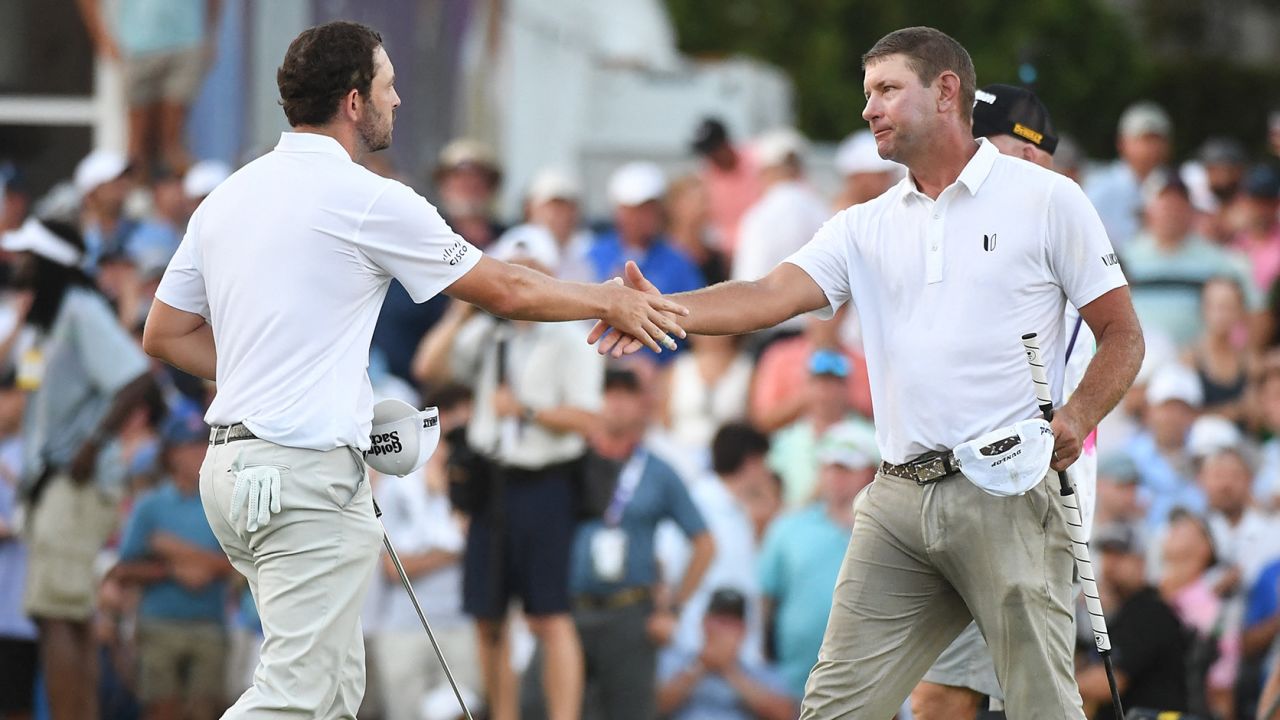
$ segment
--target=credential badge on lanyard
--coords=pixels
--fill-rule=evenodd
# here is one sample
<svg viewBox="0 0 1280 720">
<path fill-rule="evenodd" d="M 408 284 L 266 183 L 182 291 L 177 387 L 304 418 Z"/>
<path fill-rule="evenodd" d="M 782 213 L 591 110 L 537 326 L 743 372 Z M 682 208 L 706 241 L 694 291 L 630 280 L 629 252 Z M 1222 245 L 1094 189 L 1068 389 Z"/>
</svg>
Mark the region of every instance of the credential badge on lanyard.
<svg viewBox="0 0 1280 720">
<path fill-rule="evenodd" d="M 647 463 L 647 451 L 640 447 L 634 453 L 620 472 L 617 486 L 604 515 L 604 527 L 597 528 L 591 539 L 591 555 L 596 576 L 604 582 L 618 582 L 622 580 L 627 552 L 627 537 L 620 525 L 626 507 L 633 497 Z"/>
</svg>

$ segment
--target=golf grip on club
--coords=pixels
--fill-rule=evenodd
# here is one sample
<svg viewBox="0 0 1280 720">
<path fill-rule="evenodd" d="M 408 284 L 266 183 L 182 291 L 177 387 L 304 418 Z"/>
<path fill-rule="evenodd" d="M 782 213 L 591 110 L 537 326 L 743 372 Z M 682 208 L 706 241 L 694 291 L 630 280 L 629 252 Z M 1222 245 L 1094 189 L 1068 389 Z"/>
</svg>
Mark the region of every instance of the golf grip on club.
<svg viewBox="0 0 1280 720">
<path fill-rule="evenodd" d="M 474 720 L 468 708 L 446 660 L 437 642 L 399 558 L 392 545 L 384 527 L 383 536 L 384 545 L 396 569 L 400 579 L 425 630 L 436 655 L 467 720 Z M 374 499 L 373 504 L 376 517 L 381 521 L 382 512 Z"/>
<path fill-rule="evenodd" d="M 1096 646 L 1103 660 L 1109 684 L 1117 720 L 1123 720 L 1123 711 L 1111 657 L 1111 646 L 1091 560 L 1077 496 L 1064 471 L 1058 471 L 1061 500 L 1067 512 L 1066 522 L 1078 573 L 1081 580 Z M 1054 413 L 1052 395 L 1042 357 L 1037 334 L 1028 332 L 1021 337 L 1030 367 L 1038 405 L 1046 421 L 1051 421 Z"/>
</svg>

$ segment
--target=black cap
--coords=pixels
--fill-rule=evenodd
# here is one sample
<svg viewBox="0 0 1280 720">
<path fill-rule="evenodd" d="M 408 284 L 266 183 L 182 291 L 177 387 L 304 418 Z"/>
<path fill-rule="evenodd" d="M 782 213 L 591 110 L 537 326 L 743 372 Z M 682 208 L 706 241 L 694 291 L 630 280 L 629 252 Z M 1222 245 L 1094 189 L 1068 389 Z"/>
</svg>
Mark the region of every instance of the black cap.
<svg viewBox="0 0 1280 720">
<path fill-rule="evenodd" d="M 1212 137 L 1205 141 L 1196 155 L 1203 165 L 1227 165 L 1244 166 L 1247 161 L 1246 153 L 1242 145 L 1235 139 L 1226 137 Z"/>
<path fill-rule="evenodd" d="M 712 117 L 704 118 L 695 131 L 691 144 L 692 151 L 701 155 L 708 154 L 728 142 L 728 133 L 726 127 L 719 119 Z"/>
<path fill-rule="evenodd" d="M 746 612 L 746 598 L 741 592 L 734 588 L 722 587 L 713 592 L 708 603 L 706 614 L 711 615 L 731 616 L 741 619 L 745 618 Z"/>
<path fill-rule="evenodd" d="M 973 134 L 975 138 L 999 135 L 1009 135 L 1033 144 L 1052 155 L 1057 148 L 1058 140 L 1048 110 L 1034 93 L 1024 88 L 1001 84 L 993 84 L 976 91 L 973 115 Z"/>
</svg>

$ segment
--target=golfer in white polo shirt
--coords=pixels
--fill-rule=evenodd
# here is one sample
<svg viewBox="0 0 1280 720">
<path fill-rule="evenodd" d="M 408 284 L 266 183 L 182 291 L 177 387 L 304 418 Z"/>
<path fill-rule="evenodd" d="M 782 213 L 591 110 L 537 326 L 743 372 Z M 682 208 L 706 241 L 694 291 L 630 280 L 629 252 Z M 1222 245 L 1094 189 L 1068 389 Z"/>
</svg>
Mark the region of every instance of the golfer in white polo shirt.
<svg viewBox="0 0 1280 720">
<path fill-rule="evenodd" d="M 1054 469 L 1066 468 L 1080 455 L 1082 439 L 1119 400 L 1137 373 L 1144 346 L 1127 288 L 1099 218 L 1077 184 L 1032 163 L 1000 154 L 989 141 L 973 139 L 970 125 L 976 85 L 972 61 L 962 46 L 940 31 L 919 27 L 890 32 L 864 56 L 865 113 L 881 156 L 907 165 L 909 176 L 880 197 L 837 214 L 805 247 L 758 281 L 728 283 L 673 297 L 691 310 L 682 326 L 694 333 L 747 333 L 808 311 L 827 315 L 848 301 L 856 307 L 862 324 L 881 454 L 886 462 L 858 503 L 849 549 L 838 581 L 822 650 L 807 683 L 801 718 L 890 718 L 937 656 L 973 618 L 988 640 L 1010 718 L 1084 718 L 1073 674 L 1074 624 L 1071 610 L 1073 559 L 1054 473 L 1035 472 L 1018 491 L 999 495 L 991 476 L 986 491 L 957 470 L 949 450 L 1011 424 L 1039 417 L 1021 335 L 1039 332 L 1054 398 L 1061 399 L 1065 337 L 1062 318 L 1067 301 L 1076 306 L 1097 337 L 1097 352 L 1077 390 L 1053 418 L 1053 444 L 1041 448 Z M 602 352 L 626 352 L 639 344 L 613 333 L 599 346 Z M 1034 453 L 1039 433 L 1013 446 Z M 627 282 L 645 288 L 645 278 L 632 269 Z"/>
<path fill-rule="evenodd" d="M 389 146 L 397 97 L 391 64 L 376 32 L 356 23 L 336 22 L 306 30 L 292 42 L 276 78 L 290 126 L 275 150 L 238 171 L 211 193 L 192 218 L 186 235 L 162 280 L 143 336 L 146 352 L 198 376 L 217 381 L 218 392 L 205 418 L 214 430 L 201 474 L 201 495 L 210 524 L 233 565 L 248 579 L 266 636 L 253 685 L 225 715 L 230 718 L 354 718 L 364 690 L 364 657 L 358 614 L 379 554 L 381 528 L 375 518 L 362 453 L 369 448 L 373 403 L 367 369 L 371 336 L 388 284 L 394 276 L 419 303 L 442 292 L 501 316 L 529 320 L 608 319 L 647 339 L 654 350 L 681 332 L 673 319 L 683 311 L 677 304 L 616 285 L 571 284 L 488 258 L 450 230 L 433 207 L 404 184 L 367 172 L 354 159 Z"/>
</svg>

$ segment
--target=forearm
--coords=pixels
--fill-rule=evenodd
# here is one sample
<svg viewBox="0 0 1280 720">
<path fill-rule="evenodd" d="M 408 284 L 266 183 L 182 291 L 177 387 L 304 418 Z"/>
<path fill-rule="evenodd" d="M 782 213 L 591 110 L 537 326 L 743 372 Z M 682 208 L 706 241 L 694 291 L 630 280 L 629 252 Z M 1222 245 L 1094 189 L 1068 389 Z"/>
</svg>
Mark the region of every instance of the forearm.
<svg viewBox="0 0 1280 720">
<path fill-rule="evenodd" d="M 136 560 L 122 562 L 116 565 L 111 571 L 111 575 L 120 582 L 131 584 L 149 584 L 165 580 L 170 576 L 168 564 L 159 560 Z"/>
<path fill-rule="evenodd" d="M 1082 699 L 1095 702 L 1106 702 L 1111 699 L 1110 686 L 1104 667 L 1100 664 L 1094 664 L 1077 673 L 1077 681 Z M 1123 694 L 1127 687 L 1127 676 L 1117 669 L 1116 674 L 1116 681 L 1119 692 Z"/>
<path fill-rule="evenodd" d="M 1096 354 L 1090 363 L 1079 385 L 1062 411 L 1068 414 L 1079 422 L 1079 426 L 1087 431 L 1091 430 L 1120 402 L 1131 386 L 1141 365 L 1145 349 L 1144 339 L 1136 324 L 1133 328 L 1111 329 L 1099 338 Z"/>
<path fill-rule="evenodd" d="M 155 385 L 149 373 L 143 373 L 120 389 L 115 395 L 110 406 L 94 431 L 92 437 L 99 442 L 107 438 L 113 437 L 131 412 L 145 400 L 147 394 Z"/>
<path fill-rule="evenodd" d="M 205 322 L 187 334 L 171 337 L 155 337 L 143 347 L 147 353 L 183 371 L 200 378 L 212 381 L 216 380 L 216 370 L 217 360 L 212 327 Z"/>
<path fill-rule="evenodd" d="M 762 280 L 749 281 L 729 281 L 698 290 L 672 295 L 671 299 L 689 309 L 689 315 L 681 320 L 682 327 L 689 333 L 709 335 L 729 335 L 744 334 L 772 327 L 803 311 L 779 303 Z"/>
<path fill-rule="evenodd" d="M 100 8 L 101 0 L 77 0 L 77 5 L 79 9 L 88 34 L 95 43 L 99 43 L 110 37 Z"/>
<path fill-rule="evenodd" d="M 674 601 L 676 605 L 682 607 L 697 590 L 701 583 L 715 555 L 715 544 L 709 532 L 704 531 L 694 538 L 692 554 L 681 581 Z"/>
<path fill-rule="evenodd" d="M 690 667 L 683 670 L 659 687 L 657 695 L 658 713 L 665 716 L 671 714 L 685 704 L 705 671 L 700 661 L 695 661 Z"/>
<path fill-rule="evenodd" d="M 211 572 L 217 574 L 227 574 L 232 572 L 233 568 L 225 554 L 193 546 L 170 534 L 161 532 L 154 535 L 149 544 L 150 550 L 171 564 L 188 563 L 198 563 L 203 565 Z"/>
<path fill-rule="evenodd" d="M 1259 704 L 1259 712 L 1264 713 L 1280 702 L 1280 663 L 1276 663 L 1271 672 L 1262 693 Z M 1279 713 L 1268 718 L 1259 714 L 1259 720 L 1276 720 L 1280 717 Z"/>
<path fill-rule="evenodd" d="M 725 679 L 739 694 L 753 715 L 763 720 L 792 720 L 796 717 L 798 709 L 791 698 L 771 691 L 751 680 L 739 667 L 735 666 L 724 674 Z"/>
<path fill-rule="evenodd" d="M 1276 637 L 1280 632 L 1280 615 L 1276 615 L 1244 630 L 1241 635 L 1241 652 L 1246 657 L 1260 657 L 1269 649 Z"/>
<path fill-rule="evenodd" d="M 451 379 L 449 360 L 456 338 L 466 319 L 461 312 L 449 312 L 436 327 L 431 330 L 422 338 L 411 362 L 411 373 L 414 379 L 420 383 L 443 383 Z"/>
</svg>

